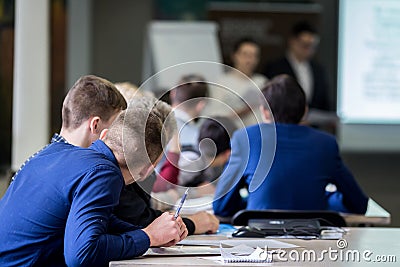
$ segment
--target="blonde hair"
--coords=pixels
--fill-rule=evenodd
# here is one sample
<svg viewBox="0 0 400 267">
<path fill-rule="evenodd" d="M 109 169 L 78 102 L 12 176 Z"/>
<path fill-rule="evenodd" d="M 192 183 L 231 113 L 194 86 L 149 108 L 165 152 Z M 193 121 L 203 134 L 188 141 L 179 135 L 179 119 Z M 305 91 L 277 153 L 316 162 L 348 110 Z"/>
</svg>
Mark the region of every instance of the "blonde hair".
<svg viewBox="0 0 400 267">
<path fill-rule="evenodd" d="M 123 96 L 127 102 L 128 102 L 134 98 L 137 97 L 149 96 L 153 96 L 154 95 L 150 92 L 146 91 L 144 92 L 139 90 L 138 87 L 133 84 L 129 82 L 118 82 L 120 83 L 115 83 L 115 85 L 116 87 Z"/>
<path fill-rule="evenodd" d="M 176 122 L 171 108 L 167 103 L 160 101 L 153 97 L 146 96 L 142 97 L 136 97 L 130 101 L 130 105 L 127 110 L 120 113 L 111 126 L 104 140 L 107 145 L 111 148 L 120 164 L 126 165 L 130 168 L 135 168 L 144 166 L 147 164 L 154 164 L 163 151 L 163 147 L 169 142 L 176 129 Z"/>
</svg>

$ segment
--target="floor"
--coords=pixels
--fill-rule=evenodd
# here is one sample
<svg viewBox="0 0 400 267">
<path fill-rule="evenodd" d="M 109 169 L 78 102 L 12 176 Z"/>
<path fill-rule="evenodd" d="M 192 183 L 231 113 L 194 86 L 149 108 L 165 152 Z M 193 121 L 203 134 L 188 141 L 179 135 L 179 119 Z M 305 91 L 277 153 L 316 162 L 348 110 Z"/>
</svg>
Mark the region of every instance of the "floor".
<svg viewBox="0 0 400 267">
<path fill-rule="evenodd" d="M 391 213 L 392 217 L 392 222 L 391 226 L 400 227 L 400 153 L 385 154 L 345 153 L 343 156 L 343 160 L 351 170 L 366 193 L 385 209 Z M 0 174 L 0 196 L 2 196 L 6 189 L 9 181 L 10 174 L 3 171 Z"/>
<path fill-rule="evenodd" d="M 9 173 L 5 171 L 1 171 L 0 176 L 0 197 L 2 197 L 6 190 L 8 186 L 10 174 Z"/>
<path fill-rule="evenodd" d="M 391 214 L 392 218 L 392 226 L 400 227 L 400 153 L 381 153 L 377 154 L 353 153 L 343 153 L 343 159 L 354 175 L 366 193 Z"/>
</svg>

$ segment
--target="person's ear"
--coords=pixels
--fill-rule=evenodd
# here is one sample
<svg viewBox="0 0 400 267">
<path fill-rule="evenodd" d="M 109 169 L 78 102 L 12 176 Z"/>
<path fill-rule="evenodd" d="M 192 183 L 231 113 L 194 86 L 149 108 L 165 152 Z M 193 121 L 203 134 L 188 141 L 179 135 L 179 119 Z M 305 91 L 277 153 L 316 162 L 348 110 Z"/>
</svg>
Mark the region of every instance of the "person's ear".
<svg viewBox="0 0 400 267">
<path fill-rule="evenodd" d="M 90 128 L 90 132 L 93 134 L 98 134 L 99 132 L 99 127 L 100 117 L 96 116 L 94 116 L 94 117 L 90 119 L 89 128 Z"/>
<path fill-rule="evenodd" d="M 301 122 L 308 120 L 307 119 L 309 109 L 308 105 L 306 105 L 304 111 L 304 113 L 302 117 Z"/>
<path fill-rule="evenodd" d="M 231 154 L 231 150 L 230 149 L 227 149 L 216 156 L 214 160 L 212 162 L 210 166 L 213 167 L 224 166 L 227 162 L 228 161 Z"/>
<path fill-rule="evenodd" d="M 228 149 L 223 152 L 224 160 L 224 164 L 229 160 L 231 153 L 231 149 Z"/>
<path fill-rule="evenodd" d="M 148 165 L 143 167 L 141 171 L 140 172 L 141 176 L 140 174 L 141 180 L 143 180 L 149 176 L 154 170 L 154 166 L 151 164 Z"/>
<path fill-rule="evenodd" d="M 104 141 L 105 138 L 107 134 L 109 129 L 103 129 L 100 134 L 100 135 L 99 139 L 103 141 Z"/>
<path fill-rule="evenodd" d="M 175 102 L 176 94 L 176 89 L 172 89 L 171 91 L 170 89 L 169 96 L 171 103 L 174 103 Z"/>
<path fill-rule="evenodd" d="M 262 105 L 260 105 L 259 108 L 262 116 L 263 122 L 267 123 L 271 123 L 272 121 L 272 115 L 269 109 L 266 108 Z"/>
<path fill-rule="evenodd" d="M 200 100 L 196 105 L 196 110 L 199 115 L 201 112 L 202 112 L 206 105 L 206 101 L 204 100 Z"/>
<path fill-rule="evenodd" d="M 231 61 L 234 67 L 236 64 L 236 52 L 232 52 L 230 56 Z"/>
</svg>

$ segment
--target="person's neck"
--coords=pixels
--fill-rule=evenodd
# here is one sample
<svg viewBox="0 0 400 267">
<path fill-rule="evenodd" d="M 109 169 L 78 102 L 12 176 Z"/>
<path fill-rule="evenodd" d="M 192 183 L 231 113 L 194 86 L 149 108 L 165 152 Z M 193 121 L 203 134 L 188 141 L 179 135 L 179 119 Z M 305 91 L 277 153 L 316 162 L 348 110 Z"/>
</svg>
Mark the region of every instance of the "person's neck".
<svg viewBox="0 0 400 267">
<path fill-rule="evenodd" d="M 85 131 L 82 127 L 82 126 L 75 129 L 70 130 L 72 129 L 61 128 L 60 135 L 66 139 L 68 143 L 69 143 L 75 146 L 84 147 L 88 147 L 90 146 L 90 142 L 88 140 L 89 138 L 86 131 Z"/>
<path fill-rule="evenodd" d="M 244 79 L 248 79 L 247 78 L 240 74 L 242 73 L 246 75 L 246 76 L 250 78 L 252 77 L 254 73 L 247 70 L 239 69 L 240 68 L 236 69 L 240 71 L 240 73 L 236 71 L 233 72 L 234 74 L 240 78 Z"/>
<path fill-rule="evenodd" d="M 294 53 L 291 51 L 289 51 L 288 54 L 289 59 L 295 61 L 297 63 L 301 63 L 299 64 L 307 62 L 307 60 L 303 58 L 299 57 Z"/>
</svg>

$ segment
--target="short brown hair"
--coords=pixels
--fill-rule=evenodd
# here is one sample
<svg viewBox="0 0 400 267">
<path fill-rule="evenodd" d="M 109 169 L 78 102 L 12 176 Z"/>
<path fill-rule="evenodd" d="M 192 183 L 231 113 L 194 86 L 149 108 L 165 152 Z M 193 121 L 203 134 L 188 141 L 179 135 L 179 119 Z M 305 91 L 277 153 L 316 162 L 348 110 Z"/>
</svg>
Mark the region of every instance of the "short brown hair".
<svg viewBox="0 0 400 267">
<path fill-rule="evenodd" d="M 306 21 L 300 21 L 293 25 L 291 32 L 291 35 L 296 38 L 301 34 L 304 33 L 309 33 L 315 35 L 317 35 L 318 34 L 316 29 L 309 23 Z"/>
<path fill-rule="evenodd" d="M 92 75 L 89 75 L 80 77 L 69 91 L 63 102 L 62 113 L 62 127 L 69 129 L 77 129 L 82 123 L 82 122 L 88 119 L 92 116 L 98 116 L 103 120 L 108 121 L 112 115 L 121 110 L 126 109 L 127 103 L 122 95 L 112 83 L 105 79 Z"/>
<path fill-rule="evenodd" d="M 208 96 L 208 86 L 203 77 L 199 75 L 193 74 L 183 76 L 178 85 L 175 89 L 175 97 L 171 101 L 172 103 L 177 104 L 184 104 L 186 101 L 191 100 L 191 106 L 193 103 L 193 101 L 199 101 Z"/>
<path fill-rule="evenodd" d="M 306 105 L 306 101 L 305 94 L 303 90 L 297 81 L 292 77 L 286 74 L 282 74 L 275 77 L 269 82 L 265 86 L 262 91 L 266 101 L 268 104 L 274 118 L 275 122 L 280 123 L 298 124 L 301 120 L 304 114 Z M 268 108 L 264 102 L 264 108 Z"/>
</svg>

